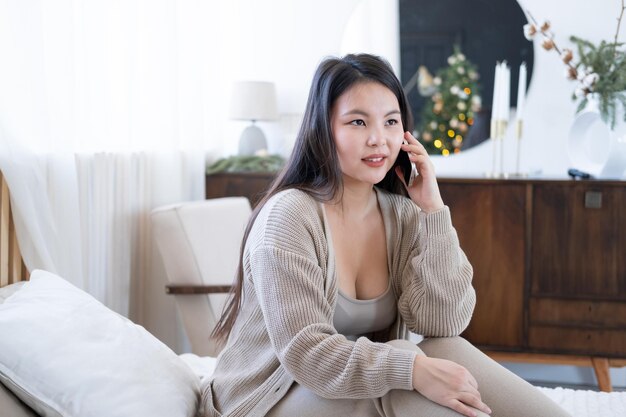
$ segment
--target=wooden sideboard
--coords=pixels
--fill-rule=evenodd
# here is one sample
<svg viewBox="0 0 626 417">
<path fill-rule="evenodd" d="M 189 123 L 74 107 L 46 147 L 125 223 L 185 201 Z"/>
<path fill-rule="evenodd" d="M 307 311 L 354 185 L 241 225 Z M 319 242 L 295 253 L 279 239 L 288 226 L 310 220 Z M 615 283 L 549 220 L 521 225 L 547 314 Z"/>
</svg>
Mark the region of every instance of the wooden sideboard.
<svg viewBox="0 0 626 417">
<path fill-rule="evenodd" d="M 609 366 L 624 366 L 626 357 L 626 182 L 610 181 L 440 179 L 442 198 L 451 208 L 453 220 L 462 246 L 474 268 L 474 283 L 478 299 L 473 318 L 464 336 L 497 359 L 594 366 L 600 389 L 610 392 Z"/>
<path fill-rule="evenodd" d="M 609 366 L 626 366 L 626 182 L 522 179 L 517 180 L 469 179 L 440 178 L 439 183 L 443 199 L 451 209 L 453 221 L 462 246 L 474 268 L 474 284 L 477 294 L 477 305 L 470 325 L 464 334 L 466 338 L 498 360 L 556 363 L 594 366 L 601 390 L 611 390 Z M 216 174 L 206 177 L 207 198 L 242 194 L 256 203 L 273 178 L 272 174 Z"/>
</svg>

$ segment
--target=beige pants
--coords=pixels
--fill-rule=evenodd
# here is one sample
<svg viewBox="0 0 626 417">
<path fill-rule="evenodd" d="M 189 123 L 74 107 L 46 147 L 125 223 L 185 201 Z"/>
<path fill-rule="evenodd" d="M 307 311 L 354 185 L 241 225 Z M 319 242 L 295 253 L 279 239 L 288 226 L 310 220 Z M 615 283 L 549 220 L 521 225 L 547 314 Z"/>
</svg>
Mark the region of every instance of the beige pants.
<svg viewBox="0 0 626 417">
<path fill-rule="evenodd" d="M 432 338 L 424 340 L 417 346 L 405 340 L 395 340 L 388 343 L 398 348 L 414 350 L 421 354 L 453 361 L 467 368 L 477 381 L 482 400 L 492 409 L 492 417 L 566 417 L 570 415 L 531 385 L 499 365 L 462 338 L 453 336 L 452 338 Z M 434 403 L 415 391 L 392 390 L 382 397 L 373 399 L 324 399 L 295 382 L 282 400 L 270 410 L 266 417 L 352 416 L 377 417 L 457 417 L 461 415 L 452 410 Z M 477 416 L 485 417 L 487 415 L 477 410 Z"/>
</svg>

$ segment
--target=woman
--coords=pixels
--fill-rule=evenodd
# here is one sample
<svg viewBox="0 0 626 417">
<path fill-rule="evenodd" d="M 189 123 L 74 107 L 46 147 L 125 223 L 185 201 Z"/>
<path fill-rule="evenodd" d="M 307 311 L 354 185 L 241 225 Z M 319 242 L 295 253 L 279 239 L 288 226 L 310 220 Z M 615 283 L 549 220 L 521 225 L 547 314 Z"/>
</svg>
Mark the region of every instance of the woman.
<svg viewBox="0 0 626 417">
<path fill-rule="evenodd" d="M 491 414 L 503 416 L 556 416 L 567 415 L 531 386 L 509 373 L 458 336 L 468 324 L 475 304 L 471 267 L 461 249 L 447 209 L 440 195 L 432 164 L 423 146 L 409 133 L 412 123 L 407 100 L 389 65 L 379 57 L 363 54 L 323 60 L 314 76 L 301 129 L 289 162 L 253 215 L 245 233 L 240 266 L 232 300 L 213 334 L 227 340 L 212 378 L 203 388 L 203 408 L 207 416 L 447 416 Z M 401 153 L 417 166 L 418 175 L 409 187 L 404 175 L 410 166 L 401 163 Z M 428 338 L 417 346 L 405 340 L 409 329 Z"/>
</svg>

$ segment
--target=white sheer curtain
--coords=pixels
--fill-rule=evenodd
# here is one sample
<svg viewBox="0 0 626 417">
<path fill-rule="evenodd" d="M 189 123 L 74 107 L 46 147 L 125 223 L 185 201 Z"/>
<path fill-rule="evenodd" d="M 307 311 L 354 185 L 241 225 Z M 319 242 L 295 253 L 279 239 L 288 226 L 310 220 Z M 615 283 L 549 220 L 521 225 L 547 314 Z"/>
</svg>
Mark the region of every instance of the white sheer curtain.
<svg viewBox="0 0 626 417">
<path fill-rule="evenodd" d="M 141 305 L 154 274 L 148 215 L 153 207 L 177 201 L 203 198 L 205 152 L 219 152 L 230 80 L 230 68 L 239 63 L 223 41 L 225 34 L 237 33 L 231 25 L 238 4 L 197 0 L 74 0 L 0 0 L 0 170 L 5 174 L 14 202 L 18 238 L 27 267 L 52 270 L 93 294 L 111 308 L 142 323 L 144 311 L 159 309 Z"/>
</svg>

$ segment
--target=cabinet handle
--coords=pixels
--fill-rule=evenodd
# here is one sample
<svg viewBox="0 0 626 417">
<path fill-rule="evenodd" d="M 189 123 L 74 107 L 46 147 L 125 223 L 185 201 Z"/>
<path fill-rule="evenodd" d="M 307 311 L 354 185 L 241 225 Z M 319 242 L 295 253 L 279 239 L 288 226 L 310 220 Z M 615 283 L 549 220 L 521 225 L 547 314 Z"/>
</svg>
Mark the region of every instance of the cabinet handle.
<svg viewBox="0 0 626 417">
<path fill-rule="evenodd" d="M 602 208 L 602 192 L 596 191 L 586 191 L 585 194 L 585 208 L 593 208 L 597 209 Z"/>
</svg>

